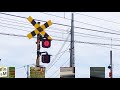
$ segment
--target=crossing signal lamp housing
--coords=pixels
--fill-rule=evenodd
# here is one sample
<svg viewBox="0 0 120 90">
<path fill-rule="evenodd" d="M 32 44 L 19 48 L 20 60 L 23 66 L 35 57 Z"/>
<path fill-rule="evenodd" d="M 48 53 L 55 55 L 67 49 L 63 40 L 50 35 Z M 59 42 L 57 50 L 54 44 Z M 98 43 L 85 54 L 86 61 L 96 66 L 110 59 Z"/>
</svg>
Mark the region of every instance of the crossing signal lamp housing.
<svg viewBox="0 0 120 90">
<path fill-rule="evenodd" d="M 50 48 L 51 44 L 51 40 L 45 39 L 43 39 L 42 42 L 42 47 L 45 48 Z"/>
<path fill-rule="evenodd" d="M 42 56 L 42 63 L 50 63 L 50 56 L 52 55 L 45 54 L 43 55 Z"/>
</svg>

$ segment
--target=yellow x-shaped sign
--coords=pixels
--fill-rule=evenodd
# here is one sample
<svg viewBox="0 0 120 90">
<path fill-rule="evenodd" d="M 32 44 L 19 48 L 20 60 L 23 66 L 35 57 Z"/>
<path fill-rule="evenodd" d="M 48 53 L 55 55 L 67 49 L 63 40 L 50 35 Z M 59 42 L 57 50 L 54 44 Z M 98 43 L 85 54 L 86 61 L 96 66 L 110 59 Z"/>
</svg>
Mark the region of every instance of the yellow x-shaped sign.
<svg viewBox="0 0 120 90">
<path fill-rule="evenodd" d="M 27 19 L 28 19 L 28 20 L 36 29 L 27 35 L 28 38 L 30 39 L 36 35 L 40 34 L 44 37 L 50 40 L 52 40 L 52 39 L 44 30 L 48 27 L 52 25 L 52 24 L 51 20 L 50 20 L 42 25 L 41 26 L 37 23 L 35 21 L 30 15 Z"/>
</svg>

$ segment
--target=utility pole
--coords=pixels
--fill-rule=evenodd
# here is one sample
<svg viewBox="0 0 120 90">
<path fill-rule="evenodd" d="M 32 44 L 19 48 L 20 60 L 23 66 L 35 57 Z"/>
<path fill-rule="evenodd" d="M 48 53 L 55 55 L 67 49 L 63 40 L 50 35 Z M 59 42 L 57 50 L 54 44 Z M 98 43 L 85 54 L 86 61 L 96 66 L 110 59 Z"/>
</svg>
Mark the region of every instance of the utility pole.
<svg viewBox="0 0 120 90">
<path fill-rule="evenodd" d="M 112 58 L 112 37 L 111 40 L 111 44 L 110 57 L 110 61 L 111 69 L 110 67 L 111 78 L 113 78 L 113 71 Z"/>
<path fill-rule="evenodd" d="M 27 78 L 29 78 L 29 65 L 27 65 Z"/>
<path fill-rule="evenodd" d="M 112 57 L 112 38 L 111 40 L 111 44 L 110 57 L 110 65 L 107 67 L 110 69 L 109 76 L 111 78 L 113 78 L 113 70 Z"/>
<path fill-rule="evenodd" d="M 71 40 L 70 44 L 71 42 L 70 47 L 71 45 L 70 52 L 70 67 L 75 67 L 74 63 L 75 65 L 74 56 L 74 14 L 72 12 L 71 23 Z M 73 69 L 73 73 L 75 73 L 75 69 Z"/>
<path fill-rule="evenodd" d="M 110 67 L 111 78 L 113 78 L 113 70 L 112 59 L 112 49 L 110 52 L 110 61 L 111 69 Z"/>
</svg>

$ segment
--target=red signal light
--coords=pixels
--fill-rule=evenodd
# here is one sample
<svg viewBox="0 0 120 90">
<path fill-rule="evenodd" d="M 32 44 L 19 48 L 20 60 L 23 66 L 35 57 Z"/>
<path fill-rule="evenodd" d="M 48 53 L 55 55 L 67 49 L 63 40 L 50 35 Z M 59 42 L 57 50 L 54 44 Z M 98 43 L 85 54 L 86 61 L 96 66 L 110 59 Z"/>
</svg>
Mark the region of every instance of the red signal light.
<svg viewBox="0 0 120 90">
<path fill-rule="evenodd" d="M 42 47 L 45 48 L 49 48 L 51 45 L 51 40 L 45 39 L 43 39 L 42 42 Z"/>
<path fill-rule="evenodd" d="M 45 41 L 44 44 L 45 46 L 49 46 L 50 42 L 49 44 L 49 41 Z"/>
</svg>

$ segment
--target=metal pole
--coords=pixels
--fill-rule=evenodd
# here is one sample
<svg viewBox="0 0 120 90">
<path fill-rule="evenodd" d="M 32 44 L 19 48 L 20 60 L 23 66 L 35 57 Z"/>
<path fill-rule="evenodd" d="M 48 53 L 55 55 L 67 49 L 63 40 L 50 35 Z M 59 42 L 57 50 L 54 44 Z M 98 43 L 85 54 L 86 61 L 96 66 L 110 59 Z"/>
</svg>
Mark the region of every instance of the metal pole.
<svg viewBox="0 0 120 90">
<path fill-rule="evenodd" d="M 9 72 L 10 73 L 9 71 L 9 67 L 7 67 L 7 78 L 9 78 L 9 74 L 10 76 Z"/>
<path fill-rule="evenodd" d="M 75 66 L 74 63 L 75 63 L 74 60 L 74 14 L 72 13 L 71 26 L 71 43 L 70 56 L 70 67 L 74 67 Z M 75 72 L 74 68 L 73 71 L 74 72 Z"/>
<path fill-rule="evenodd" d="M 37 56 L 36 63 L 36 67 L 37 67 L 41 66 L 39 65 L 40 63 L 39 64 L 40 60 L 40 54 L 39 56 L 40 48 L 39 49 L 40 45 L 39 35 L 37 35 L 37 44 L 36 42 L 37 46 Z"/>
<path fill-rule="evenodd" d="M 27 65 L 27 78 L 29 78 L 29 65 Z"/>
<path fill-rule="evenodd" d="M 113 78 L 113 71 L 112 58 L 112 37 L 111 39 L 111 44 L 110 57 L 110 63 L 111 67 L 110 70 L 111 74 L 111 78 Z"/>
<path fill-rule="evenodd" d="M 39 33 L 37 36 L 37 43 L 36 41 L 37 47 L 37 56 L 36 63 L 36 67 L 40 67 L 40 53 L 39 55 L 40 51 L 40 41 L 41 35 Z M 39 24 L 41 23 L 39 22 L 38 22 Z"/>
<path fill-rule="evenodd" d="M 110 70 L 111 74 L 111 78 L 113 78 L 113 71 L 112 60 L 112 49 L 110 52 L 110 63 L 111 67 Z"/>
</svg>

